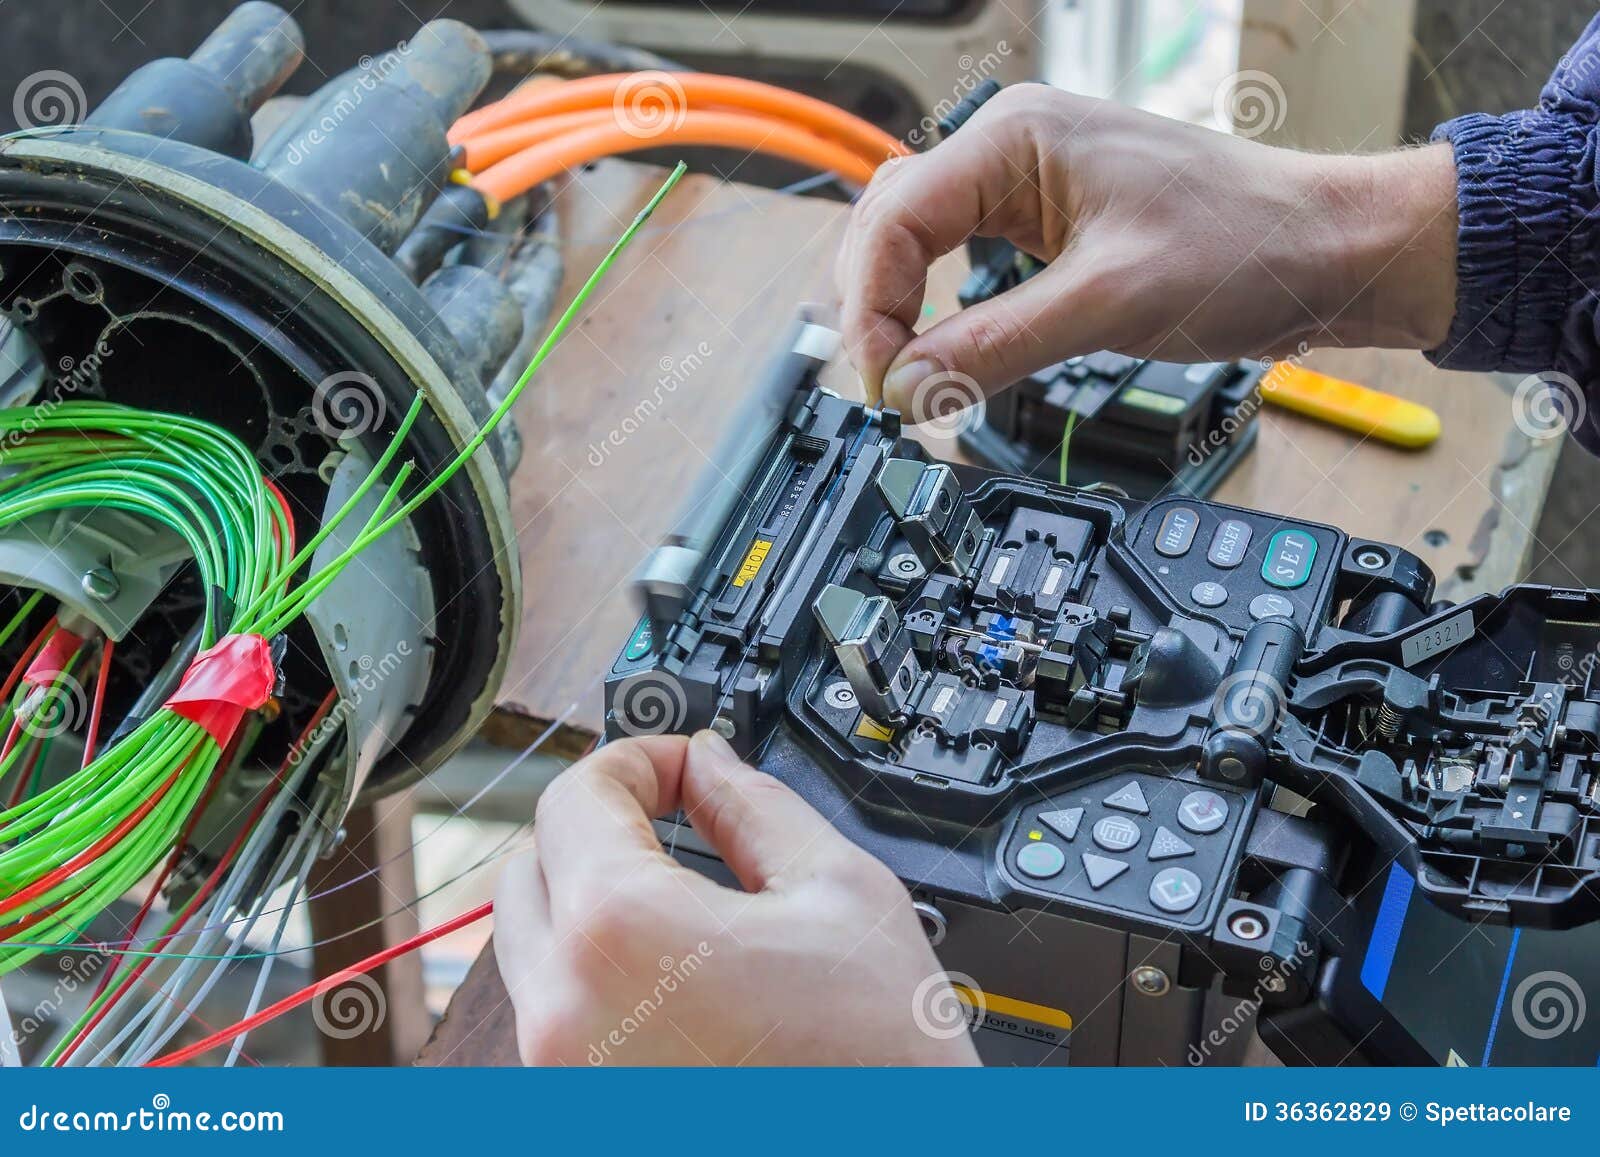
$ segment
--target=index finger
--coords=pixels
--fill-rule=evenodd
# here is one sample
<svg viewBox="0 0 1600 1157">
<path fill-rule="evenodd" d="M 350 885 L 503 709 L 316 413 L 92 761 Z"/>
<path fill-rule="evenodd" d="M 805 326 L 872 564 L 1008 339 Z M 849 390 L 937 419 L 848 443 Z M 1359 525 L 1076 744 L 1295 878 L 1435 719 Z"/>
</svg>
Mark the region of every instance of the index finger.
<svg viewBox="0 0 1600 1157">
<path fill-rule="evenodd" d="M 1000 232 L 1005 228 L 999 220 L 1016 188 L 1002 143 L 979 126 L 975 123 L 923 155 L 897 159 L 881 169 L 853 213 L 840 267 L 841 321 L 846 349 L 873 402 L 880 400 L 883 376 L 900 350 L 912 339 L 924 300 L 929 268 L 937 258 L 956 249 L 978 232 Z"/>
</svg>

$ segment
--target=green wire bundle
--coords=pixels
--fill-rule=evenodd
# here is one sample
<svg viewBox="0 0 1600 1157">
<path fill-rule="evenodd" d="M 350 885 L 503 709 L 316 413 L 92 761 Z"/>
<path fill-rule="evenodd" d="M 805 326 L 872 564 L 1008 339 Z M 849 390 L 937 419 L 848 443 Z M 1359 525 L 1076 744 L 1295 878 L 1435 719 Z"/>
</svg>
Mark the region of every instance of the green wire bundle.
<svg viewBox="0 0 1600 1157">
<path fill-rule="evenodd" d="M 244 626 L 241 613 L 220 624 L 219 593 L 233 608 L 281 597 L 290 576 L 288 520 L 249 451 L 237 439 L 206 423 L 176 415 L 154 414 L 105 402 L 73 401 L 46 413 L 0 410 L 0 440 L 13 446 L 0 459 L 13 472 L 0 479 L 0 529 L 41 513 L 108 506 L 168 527 L 186 542 L 194 558 L 207 601 L 199 642 L 203 649 Z M 97 912 L 136 882 L 172 846 L 214 771 L 222 751 L 199 724 L 162 710 L 101 754 L 79 773 L 0 814 L 0 897 L 13 897 L 96 845 L 172 779 L 156 806 L 114 844 L 66 878 L 0 915 L 0 931 L 47 909 L 54 909 L 26 930 L 31 941 L 69 940 Z M 0 939 L 0 976 L 16 968 L 40 949 L 11 947 Z M 8 754 L 0 772 L 8 771 L 25 747 L 19 744 Z"/>
<path fill-rule="evenodd" d="M 224 430 L 189 417 L 153 413 L 106 402 L 68 401 L 49 411 L 0 409 L 0 465 L 15 471 L 0 479 L 0 529 L 40 512 L 102 506 L 124 510 L 169 528 L 183 538 L 194 557 L 207 600 L 199 647 L 210 648 L 222 634 L 277 635 L 293 622 L 359 554 L 444 486 L 484 443 L 574 320 L 597 284 L 685 170 L 680 163 L 594 270 L 545 338 L 523 374 L 482 427 L 438 473 L 401 501 L 414 464 L 400 465 L 367 522 L 341 554 L 290 591 L 291 578 L 389 470 L 425 403 L 419 393 L 367 477 L 309 541 L 288 558 L 291 527 L 248 448 Z M 39 953 L 74 940 L 89 920 L 154 868 L 175 844 L 217 768 L 222 751 L 202 726 L 163 708 L 98 755 L 81 771 L 0 814 L 0 905 L 92 849 L 125 822 L 170 779 L 166 794 L 120 839 L 66 878 L 0 914 L 0 977 Z M 35 605 L 31 601 L 0 634 L 2 643 Z M 20 747 L 0 765 L 2 779 Z"/>
</svg>

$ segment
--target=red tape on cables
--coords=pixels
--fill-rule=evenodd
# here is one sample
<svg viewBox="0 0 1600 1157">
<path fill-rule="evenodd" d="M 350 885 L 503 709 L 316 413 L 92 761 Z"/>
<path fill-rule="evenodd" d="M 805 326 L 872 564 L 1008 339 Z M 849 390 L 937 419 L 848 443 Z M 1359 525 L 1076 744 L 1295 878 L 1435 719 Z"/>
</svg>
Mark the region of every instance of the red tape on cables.
<svg viewBox="0 0 1600 1157">
<path fill-rule="evenodd" d="M 52 684 L 58 679 L 81 648 L 84 642 L 83 637 L 64 629 L 56 629 L 32 660 L 20 680 L 26 684 L 36 686 Z"/>
<path fill-rule="evenodd" d="M 267 640 L 258 634 L 235 634 L 223 637 L 215 646 L 197 655 L 166 706 L 177 714 L 201 725 L 219 746 L 226 746 L 247 712 L 260 708 L 268 701 L 277 680 Z"/>
</svg>

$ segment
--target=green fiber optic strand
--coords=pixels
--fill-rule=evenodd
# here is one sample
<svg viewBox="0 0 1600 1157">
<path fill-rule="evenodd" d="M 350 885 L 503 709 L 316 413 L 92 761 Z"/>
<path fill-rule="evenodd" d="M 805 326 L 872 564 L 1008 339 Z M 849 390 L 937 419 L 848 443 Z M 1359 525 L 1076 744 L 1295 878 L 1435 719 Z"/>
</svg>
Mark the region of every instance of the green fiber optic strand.
<svg viewBox="0 0 1600 1157">
<path fill-rule="evenodd" d="M 1076 411 L 1069 411 L 1065 425 L 1060 447 L 1059 460 L 1059 484 L 1064 487 L 1068 485 L 1068 459 L 1070 440 L 1076 424 Z"/>
<path fill-rule="evenodd" d="M 22 604 L 13 617 L 4 628 L 0 628 L 0 646 L 4 646 L 22 625 L 37 606 L 43 597 L 43 591 L 34 591 Z"/>
<path fill-rule="evenodd" d="M 249 633 L 272 637 L 294 622 L 361 552 L 427 502 L 479 450 L 578 316 L 599 283 L 685 170 L 680 163 L 612 246 L 544 339 L 515 386 L 452 460 L 405 498 L 401 496 L 416 467 L 400 463 L 374 511 L 343 552 L 291 591 L 290 580 L 392 466 L 424 404 L 419 394 L 366 479 L 310 540 L 289 556 L 290 526 L 248 448 L 224 430 L 193 418 L 147 412 L 107 402 L 65 401 L 51 411 L 0 410 L 0 523 L 0 528 L 45 512 L 101 506 L 122 510 L 174 531 L 193 555 L 207 598 L 200 646 L 211 647 L 222 634 Z M 78 772 L 0 812 L 0 977 L 43 951 L 69 944 L 104 906 L 133 886 L 168 854 L 220 764 L 221 750 L 203 728 L 169 711 L 160 710 Z M 16 750 L 0 763 L 0 776 L 7 772 Z M 218 621 L 223 606 L 234 608 L 227 622 Z M 4 628 L 8 638 L 27 615 Z M 99 847 L 122 828 L 118 841 Z"/>
<path fill-rule="evenodd" d="M 523 391 L 582 310 L 591 294 L 650 216 L 685 173 L 687 164 L 680 162 L 603 257 L 541 343 L 527 367 L 479 431 L 444 468 L 393 513 L 374 526 L 369 525 L 342 554 L 290 596 L 265 625 L 254 621 L 249 629 L 270 633 L 299 613 L 336 578 L 341 568 L 379 537 L 404 520 L 439 489 L 478 450 L 513 407 Z"/>
<path fill-rule="evenodd" d="M 1069 474 L 1068 467 L 1070 443 L 1078 418 L 1076 404 L 1087 383 L 1079 383 L 1074 389 L 1067 402 L 1068 411 L 1060 446 L 1058 476 L 1059 484 L 1064 487 L 1069 485 Z"/>
</svg>

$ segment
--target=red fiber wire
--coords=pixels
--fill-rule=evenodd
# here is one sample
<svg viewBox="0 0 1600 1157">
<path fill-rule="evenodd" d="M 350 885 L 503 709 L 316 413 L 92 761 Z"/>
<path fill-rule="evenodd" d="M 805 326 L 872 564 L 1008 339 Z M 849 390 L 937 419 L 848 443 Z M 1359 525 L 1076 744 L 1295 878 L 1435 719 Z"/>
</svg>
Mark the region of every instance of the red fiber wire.
<svg viewBox="0 0 1600 1157">
<path fill-rule="evenodd" d="M 87 768 L 92 761 L 96 751 L 96 742 L 101 723 L 114 646 L 114 642 L 108 635 L 103 641 L 90 716 L 87 727 L 83 759 L 80 769 Z"/>
<path fill-rule="evenodd" d="M 247 1018 L 189 1045 L 151 1061 L 146 1067 L 172 1067 L 224 1044 L 355 978 L 490 915 L 494 906 L 491 901 L 370 956 L 261 1010 Z"/>
</svg>

